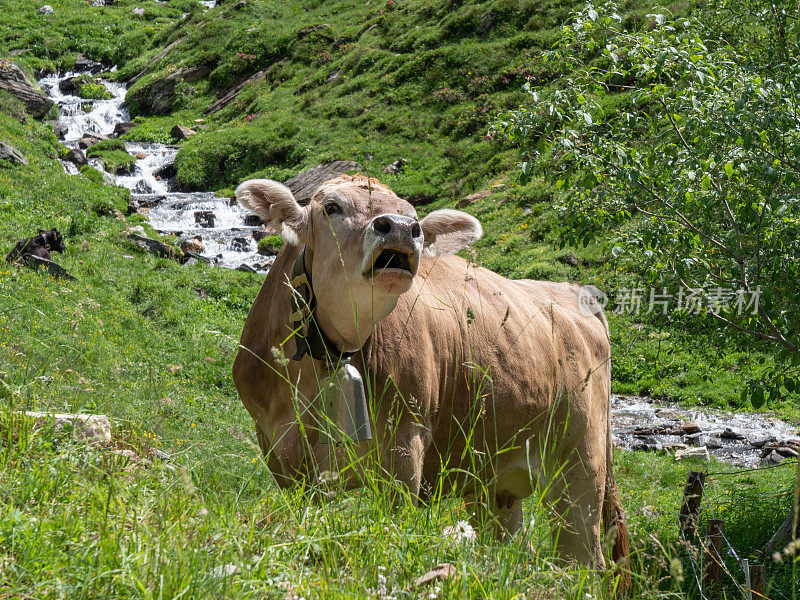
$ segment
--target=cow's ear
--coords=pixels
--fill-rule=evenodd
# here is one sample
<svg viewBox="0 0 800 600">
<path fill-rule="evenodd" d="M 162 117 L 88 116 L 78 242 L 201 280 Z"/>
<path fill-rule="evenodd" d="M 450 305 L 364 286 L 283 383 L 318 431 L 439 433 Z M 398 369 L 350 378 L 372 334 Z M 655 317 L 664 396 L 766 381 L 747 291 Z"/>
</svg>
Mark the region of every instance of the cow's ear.
<svg viewBox="0 0 800 600">
<path fill-rule="evenodd" d="M 298 245 L 305 241 L 308 218 L 306 210 L 297 203 L 291 191 L 281 183 L 265 179 L 247 180 L 238 186 L 235 192 L 237 201 L 244 207 L 259 215 L 268 223 L 280 229 L 282 238 L 289 244 Z"/>
<path fill-rule="evenodd" d="M 424 236 L 424 254 L 431 256 L 439 256 L 452 254 L 464 248 L 482 236 L 482 228 L 478 220 L 469 214 L 459 211 L 447 209 L 443 209 L 430 212 L 420 223 Z"/>
</svg>

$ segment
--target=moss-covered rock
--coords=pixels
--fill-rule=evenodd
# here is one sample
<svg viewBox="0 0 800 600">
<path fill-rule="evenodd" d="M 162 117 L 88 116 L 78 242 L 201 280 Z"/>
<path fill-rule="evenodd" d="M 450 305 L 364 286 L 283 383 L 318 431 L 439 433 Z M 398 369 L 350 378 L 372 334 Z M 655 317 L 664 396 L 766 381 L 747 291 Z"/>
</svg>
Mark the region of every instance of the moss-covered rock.
<svg viewBox="0 0 800 600">
<path fill-rule="evenodd" d="M 87 158 L 96 158 L 101 161 L 105 170 L 110 173 L 114 173 L 118 175 L 127 175 L 132 173 L 135 167 L 136 157 L 127 152 L 124 142 L 118 139 L 107 139 L 98 142 L 88 149 L 86 154 Z"/>
</svg>

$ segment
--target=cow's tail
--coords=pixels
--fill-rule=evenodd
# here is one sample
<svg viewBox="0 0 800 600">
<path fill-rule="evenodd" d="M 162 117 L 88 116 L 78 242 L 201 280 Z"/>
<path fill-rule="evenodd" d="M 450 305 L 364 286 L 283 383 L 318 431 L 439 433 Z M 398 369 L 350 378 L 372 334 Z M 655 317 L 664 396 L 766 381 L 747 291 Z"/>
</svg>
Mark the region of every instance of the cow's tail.
<svg viewBox="0 0 800 600">
<path fill-rule="evenodd" d="M 613 536 L 613 545 L 611 551 L 611 557 L 615 564 L 620 578 L 620 590 L 624 595 L 630 591 L 631 585 L 629 535 L 614 474 L 613 461 L 613 449 L 611 425 L 611 400 L 610 396 L 611 376 L 610 357 L 608 363 L 609 388 L 607 438 L 607 461 L 606 490 L 603 506 L 603 519 L 606 536 Z"/>
</svg>

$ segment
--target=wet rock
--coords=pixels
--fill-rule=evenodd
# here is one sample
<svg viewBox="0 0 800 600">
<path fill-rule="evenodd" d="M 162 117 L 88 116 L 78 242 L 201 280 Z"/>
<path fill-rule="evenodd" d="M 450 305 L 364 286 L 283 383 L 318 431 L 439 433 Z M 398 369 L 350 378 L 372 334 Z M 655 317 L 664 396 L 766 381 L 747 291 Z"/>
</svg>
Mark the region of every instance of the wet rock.
<svg viewBox="0 0 800 600">
<path fill-rule="evenodd" d="M 160 257 L 176 259 L 176 253 L 174 249 L 166 244 L 157 240 L 141 235 L 132 232 L 128 237 L 138 246 L 145 251 Z"/>
<path fill-rule="evenodd" d="M 142 180 L 137 181 L 132 190 L 132 193 L 137 194 L 146 195 L 155 193 L 152 187 L 147 181 L 142 179 Z M 139 205 L 143 207 L 143 205 Z"/>
<path fill-rule="evenodd" d="M 384 172 L 388 174 L 395 174 L 401 172 L 404 168 L 408 162 L 405 158 L 401 158 L 388 165 L 384 168 Z"/>
<path fill-rule="evenodd" d="M 681 412 L 671 409 L 663 409 L 657 409 L 655 412 L 656 415 L 663 419 L 675 421 L 681 419 Z"/>
<path fill-rule="evenodd" d="M 57 279 L 76 280 L 76 278 L 69 274 L 65 268 L 50 260 L 31 254 L 23 254 L 16 262 L 20 263 L 29 268 L 36 270 L 44 269 L 49 275 Z"/>
<path fill-rule="evenodd" d="M 28 165 L 28 160 L 21 152 L 11 145 L 3 141 L 0 141 L 0 160 L 7 160 L 14 163 L 24 165 Z"/>
<path fill-rule="evenodd" d="M 710 456 L 708 450 L 704 445 L 700 447 L 695 447 L 680 449 L 675 452 L 675 460 L 681 460 L 685 458 L 700 458 L 704 460 L 710 460 Z"/>
<path fill-rule="evenodd" d="M 798 452 L 795 450 L 787 446 L 782 446 L 775 449 L 775 452 L 786 458 L 794 458 L 798 456 Z"/>
<path fill-rule="evenodd" d="M 643 438 L 632 445 L 631 447 L 633 450 L 648 451 L 654 451 L 658 450 L 661 446 L 659 442 L 656 438 L 652 436 L 648 436 Z"/>
<path fill-rule="evenodd" d="M 721 439 L 738 440 L 744 440 L 744 435 L 729 428 L 725 428 L 725 429 L 720 435 Z"/>
<path fill-rule="evenodd" d="M 43 118 L 53 106 L 54 102 L 34 87 L 17 65 L 7 60 L 0 60 L 0 90 L 8 92 L 24 104 L 29 114 L 38 119 Z"/>
<path fill-rule="evenodd" d="M 127 133 L 138 125 L 138 123 L 130 122 L 121 122 L 116 124 L 112 134 L 115 136 L 119 136 L 127 134 Z"/>
<path fill-rule="evenodd" d="M 750 442 L 750 444 L 752 447 L 757 449 L 762 448 L 772 441 L 774 441 L 774 438 L 766 437 L 768 438 L 764 438 Z"/>
<path fill-rule="evenodd" d="M 249 249 L 249 242 L 247 238 L 243 237 L 236 237 L 231 240 L 230 247 L 231 250 L 237 252 L 247 252 Z"/>
<path fill-rule="evenodd" d="M 89 72 L 94 75 L 104 70 L 104 66 L 102 63 L 86 58 L 83 54 L 79 54 L 75 62 L 75 71 L 85 72 Z"/>
<path fill-rule="evenodd" d="M 40 427 L 52 424 L 58 430 L 69 427 L 71 430 L 73 439 L 84 440 L 93 445 L 105 446 L 111 442 L 111 426 L 107 415 L 102 415 L 55 413 L 49 413 L 34 411 L 28 411 L 23 413 L 34 420 L 35 425 Z"/>
<path fill-rule="evenodd" d="M 74 164 L 79 168 L 83 166 L 88 164 L 86 157 L 83 152 L 79 149 L 76 148 L 71 150 L 64 156 L 63 160 L 70 162 Z"/>
<path fill-rule="evenodd" d="M 192 252 L 198 254 L 206 251 L 205 246 L 203 245 L 201 236 L 194 236 L 194 237 L 184 240 L 180 242 L 180 249 L 185 253 Z"/>
<path fill-rule="evenodd" d="M 325 182 L 349 171 L 357 171 L 364 168 L 358 163 L 353 161 L 333 161 L 335 162 L 321 164 L 304 171 L 284 182 L 287 187 L 291 190 L 296 200 L 301 203 L 308 201 L 317 189 Z"/>
<path fill-rule="evenodd" d="M 153 176 L 163 179 L 170 179 L 176 176 L 177 172 L 174 165 L 175 157 L 173 156 L 164 163 L 164 164 L 153 171 Z"/>
<path fill-rule="evenodd" d="M 271 234 L 263 230 L 253 230 L 252 235 L 253 239 L 257 242 Z"/>
<path fill-rule="evenodd" d="M 767 465 L 773 465 L 780 464 L 785 458 L 779 452 L 769 450 L 766 454 L 762 456 L 762 462 Z"/>
<path fill-rule="evenodd" d="M 697 424 L 692 421 L 686 421 L 683 425 L 683 432 L 688 435 L 699 433 L 701 430 Z"/>
<path fill-rule="evenodd" d="M 63 94 L 72 94 L 76 91 L 77 83 L 77 77 L 72 77 L 61 80 L 58 85 L 59 91 Z"/>
<path fill-rule="evenodd" d="M 178 140 L 183 140 L 187 139 L 191 136 L 196 134 L 195 131 L 187 127 L 180 125 L 176 125 L 171 129 L 170 133 L 172 137 Z"/>
<path fill-rule="evenodd" d="M 45 15 L 49 15 L 54 13 L 54 8 L 50 5 L 44 5 L 39 8 L 39 13 Z"/>
<path fill-rule="evenodd" d="M 87 149 L 102 140 L 107 139 L 107 137 L 101 134 L 94 132 L 86 132 L 77 143 L 81 149 Z"/>
<path fill-rule="evenodd" d="M 135 162 L 131 162 L 127 163 L 122 163 L 118 165 L 115 174 L 119 176 L 129 176 L 135 174 Z M 151 187 L 147 184 L 148 191 L 143 193 L 152 193 L 153 191 Z M 145 183 L 143 179 L 140 183 Z"/>
<path fill-rule="evenodd" d="M 256 274 L 258 272 L 254 268 L 247 264 L 243 263 L 236 268 L 237 271 L 239 271 Z"/>
<path fill-rule="evenodd" d="M 247 214 L 244 218 L 244 224 L 247 226 L 259 226 L 262 222 L 260 216 L 255 214 Z"/>
<path fill-rule="evenodd" d="M 205 210 L 203 211 L 195 211 L 194 216 L 195 222 L 199 225 L 204 228 L 213 228 L 215 225 L 215 216 L 213 212 L 209 210 Z"/>
<path fill-rule="evenodd" d="M 63 123 L 59 121 L 53 121 L 53 128 L 54 132 L 58 139 L 62 140 L 65 138 L 68 131 L 68 127 Z"/>
</svg>

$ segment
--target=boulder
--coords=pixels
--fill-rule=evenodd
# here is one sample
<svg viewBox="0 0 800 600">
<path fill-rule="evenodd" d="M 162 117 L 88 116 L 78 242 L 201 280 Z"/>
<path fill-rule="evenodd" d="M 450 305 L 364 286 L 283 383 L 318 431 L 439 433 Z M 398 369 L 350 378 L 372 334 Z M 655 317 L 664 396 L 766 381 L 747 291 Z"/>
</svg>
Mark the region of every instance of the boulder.
<svg viewBox="0 0 800 600">
<path fill-rule="evenodd" d="M 132 232 L 128 237 L 138 246 L 145 251 L 161 257 L 175 259 L 177 255 L 176 251 L 171 247 L 157 240 L 141 235 Z"/>
<path fill-rule="evenodd" d="M 129 131 L 138 125 L 138 123 L 130 122 L 121 122 L 116 124 L 113 133 L 114 136 L 119 136 L 127 134 Z"/>
<path fill-rule="evenodd" d="M 44 117 L 55 103 L 41 92 L 35 89 L 25 76 L 21 69 L 13 63 L 7 60 L 0 60 L 0 90 L 6 91 L 22 102 L 25 106 L 27 111 L 35 118 L 40 119 Z"/>
<path fill-rule="evenodd" d="M 77 279 L 69 274 L 65 268 L 50 260 L 31 254 L 23 254 L 16 262 L 34 270 L 45 269 L 51 277 L 58 279 L 75 280 Z"/>
<path fill-rule="evenodd" d="M 213 228 L 215 225 L 215 216 L 213 212 L 209 210 L 205 210 L 201 211 L 195 211 L 194 214 L 195 222 L 204 228 Z"/>
<path fill-rule="evenodd" d="M 244 216 L 244 225 L 246 226 L 255 227 L 260 226 L 262 222 L 260 216 L 255 214 L 248 214 Z"/>
<path fill-rule="evenodd" d="M 174 156 L 169 159 L 161 166 L 154 170 L 153 173 L 154 177 L 162 179 L 170 179 L 176 176 L 177 172 L 174 164 L 175 156 Z"/>
<path fill-rule="evenodd" d="M 63 140 L 68 132 L 68 128 L 66 124 L 65 124 L 60 121 L 53 121 L 53 128 L 54 132 L 58 139 Z"/>
<path fill-rule="evenodd" d="M 102 414 L 98 415 L 57 413 L 50 413 L 35 411 L 25 411 L 25 415 L 33 419 L 35 426 L 41 427 L 53 424 L 58 431 L 66 427 L 71 428 L 73 439 L 84 440 L 93 445 L 106 446 L 111 442 L 111 426 L 108 417 Z"/>
<path fill-rule="evenodd" d="M 87 149 L 102 140 L 107 139 L 107 137 L 101 134 L 94 132 L 87 131 L 78 142 L 79 147 L 82 149 Z"/>
<path fill-rule="evenodd" d="M 21 152 L 11 145 L 3 141 L 0 141 L 0 160 L 7 160 L 17 164 L 28 165 L 28 160 Z"/>
<path fill-rule="evenodd" d="M 128 98 L 129 104 L 135 103 L 139 113 L 146 115 L 159 115 L 171 112 L 175 98 L 175 90 L 179 83 L 194 83 L 208 76 L 212 70 L 203 64 L 189 67 L 181 67 L 135 92 L 133 97 Z"/>
<path fill-rule="evenodd" d="M 236 268 L 237 271 L 240 271 L 249 273 L 256 274 L 258 271 L 249 265 L 245 263 L 243 263 Z"/>
<path fill-rule="evenodd" d="M 364 168 L 358 163 L 353 161 L 333 161 L 335 162 L 321 164 L 304 171 L 286 181 L 285 184 L 292 192 L 296 200 L 301 203 L 307 202 L 320 186 L 325 182 L 349 171 L 360 170 Z"/>
<path fill-rule="evenodd" d="M 699 426 L 695 423 L 691 421 L 686 421 L 683 425 L 683 430 L 684 434 L 690 435 L 699 433 L 701 430 Z"/>
<path fill-rule="evenodd" d="M 140 179 L 131 190 L 133 194 L 142 195 L 152 195 L 154 191 L 148 182 L 144 179 Z M 150 206 L 143 203 L 139 203 L 139 207 L 146 208 L 150 208 Z"/>
<path fill-rule="evenodd" d="M 185 126 L 180 125 L 176 125 L 171 129 L 170 133 L 173 138 L 180 140 L 184 140 L 189 138 L 190 136 L 195 135 L 195 131 Z"/>
<path fill-rule="evenodd" d="M 203 245 L 201 236 L 194 236 L 194 237 L 181 241 L 179 246 L 181 250 L 185 253 L 191 252 L 196 254 L 200 254 L 206 250 L 204 245 Z"/>
<path fill-rule="evenodd" d="M 79 149 L 75 148 L 70 150 L 64 157 L 63 160 L 75 164 L 79 168 L 83 166 L 88 164 L 87 159 L 83 152 Z"/>
<path fill-rule="evenodd" d="M 59 91 L 63 94 L 73 94 L 76 88 L 76 77 L 72 77 L 61 80 L 58 85 Z"/>
<path fill-rule="evenodd" d="M 79 54 L 75 62 L 75 71 L 82 72 L 89 72 L 94 75 L 104 70 L 104 66 L 102 63 L 86 58 L 83 54 Z"/>
<path fill-rule="evenodd" d="M 707 461 L 711 459 L 708 450 L 704 445 L 700 447 L 691 447 L 677 450 L 674 456 L 676 460 L 693 457 L 700 458 Z"/>
</svg>

